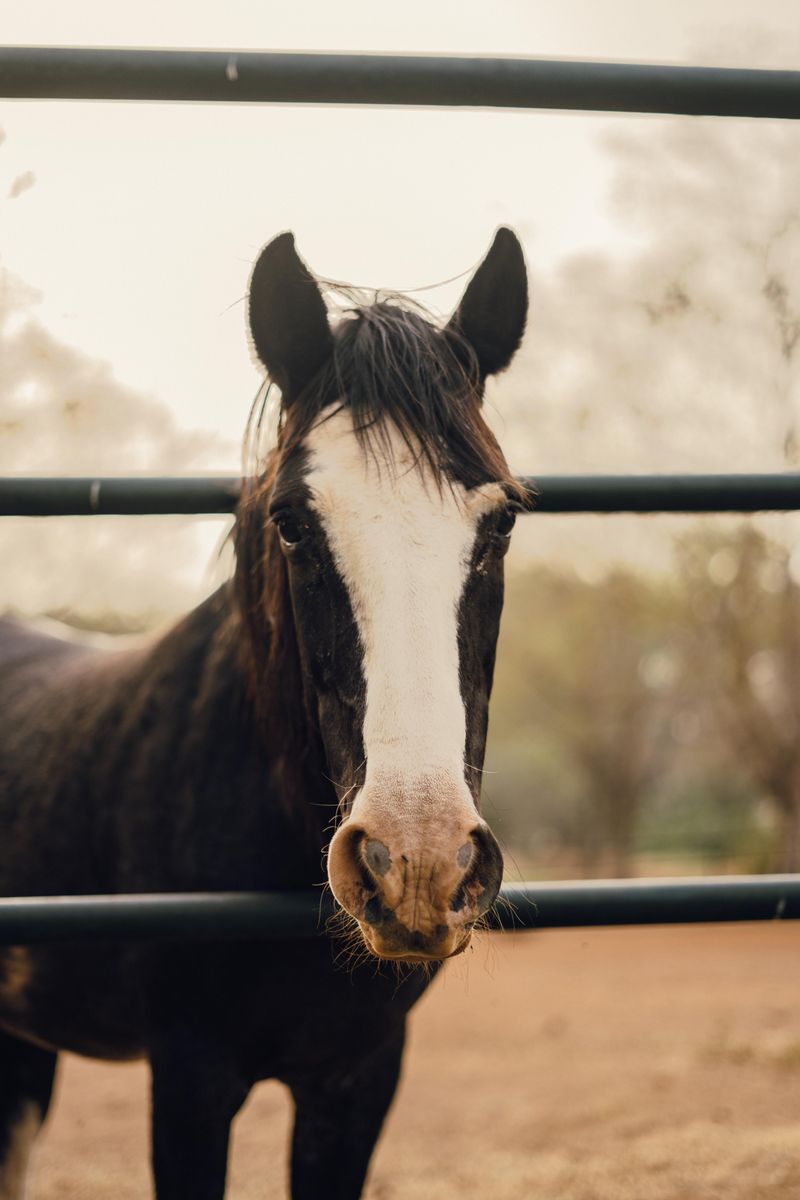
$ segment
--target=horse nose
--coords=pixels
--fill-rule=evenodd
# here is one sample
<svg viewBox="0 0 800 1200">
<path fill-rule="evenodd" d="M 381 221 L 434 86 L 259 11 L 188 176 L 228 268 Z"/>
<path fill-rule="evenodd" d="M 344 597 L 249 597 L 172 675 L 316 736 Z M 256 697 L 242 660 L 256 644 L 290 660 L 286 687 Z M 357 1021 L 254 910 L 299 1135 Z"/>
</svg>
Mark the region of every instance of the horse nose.
<svg viewBox="0 0 800 1200">
<path fill-rule="evenodd" d="M 483 822 L 461 831 L 451 829 L 444 838 L 439 830 L 419 830 L 415 838 L 393 836 L 348 820 L 340 828 L 331 843 L 328 870 L 332 891 L 343 908 L 360 923 L 369 946 L 381 957 L 412 958 L 445 958 L 465 947 L 473 923 L 492 906 L 502 880 L 502 856 L 494 836 Z"/>
<path fill-rule="evenodd" d="M 454 913 L 465 913 L 465 919 L 476 919 L 488 910 L 495 901 L 501 885 L 503 869 L 502 853 L 494 836 L 485 824 L 475 827 L 455 852 L 455 865 L 460 875 L 449 897 L 449 910 Z M 365 834 L 356 844 L 361 863 L 376 886 L 376 893 L 380 891 L 380 882 L 389 872 L 394 864 L 389 847 L 377 838 Z M 368 922 L 377 909 L 373 899 L 366 905 L 365 918 Z M 449 873 L 447 862 L 436 865 L 446 880 Z M 411 857 L 404 853 L 400 857 L 404 867 L 410 865 Z M 432 876 L 437 875 L 437 867 L 433 866 Z"/>
</svg>

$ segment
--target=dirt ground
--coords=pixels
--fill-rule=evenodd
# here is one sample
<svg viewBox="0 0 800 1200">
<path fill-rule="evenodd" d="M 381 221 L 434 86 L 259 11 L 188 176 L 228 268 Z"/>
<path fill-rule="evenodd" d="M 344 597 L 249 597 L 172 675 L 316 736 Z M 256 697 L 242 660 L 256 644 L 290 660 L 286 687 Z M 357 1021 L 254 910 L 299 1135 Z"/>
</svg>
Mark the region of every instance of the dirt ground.
<svg viewBox="0 0 800 1200">
<path fill-rule="evenodd" d="M 366 1196 L 371 1200 L 762 1200 L 796 1200 L 800 1195 L 800 925 L 776 924 L 561 931 L 485 936 L 467 960 L 454 962 L 413 1014 L 404 1080 L 374 1161 Z M 34 1190 L 37 1200 L 131 1200 L 148 1196 L 146 1067 L 114 1066 L 66 1059 L 55 1105 L 39 1150 Z M 284 1198 L 290 1106 L 280 1085 L 266 1083 L 255 1091 L 235 1127 L 229 1194 L 235 1200 Z"/>
</svg>

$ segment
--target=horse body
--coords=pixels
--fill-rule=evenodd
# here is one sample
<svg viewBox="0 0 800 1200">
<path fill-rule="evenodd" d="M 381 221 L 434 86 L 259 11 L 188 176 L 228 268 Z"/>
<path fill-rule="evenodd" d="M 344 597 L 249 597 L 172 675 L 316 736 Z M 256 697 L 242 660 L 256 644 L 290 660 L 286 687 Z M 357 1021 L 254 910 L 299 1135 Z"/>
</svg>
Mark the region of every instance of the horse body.
<svg viewBox="0 0 800 1200">
<path fill-rule="evenodd" d="M 237 576 L 161 637 L 136 648 L 104 652 L 41 635 L 12 620 L 0 621 L 0 895 L 303 889 L 318 885 L 335 815 L 341 817 L 328 855 L 329 883 L 362 937 L 368 961 L 343 965 L 349 943 L 339 936 L 299 942 L 170 945 L 64 944 L 0 949 L 0 1200 L 17 1200 L 31 1137 L 46 1113 L 58 1050 L 109 1058 L 149 1057 L 153 1080 L 153 1162 L 157 1196 L 220 1199 L 224 1191 L 229 1125 L 256 1080 L 274 1077 L 290 1086 L 296 1105 L 291 1174 L 294 1200 L 356 1198 L 398 1078 L 406 1015 L 443 959 L 466 948 L 474 921 L 493 901 L 500 881 L 500 853 L 478 811 L 479 785 L 499 612 L 509 481 L 501 455 L 476 416 L 483 377 L 506 364 L 522 332 L 513 319 L 505 352 L 488 335 L 473 367 L 475 396 L 457 397 L 464 424 L 479 435 L 473 446 L 458 427 L 447 440 L 465 445 L 449 459 L 440 415 L 407 415 L 410 330 L 447 356 L 449 344 L 413 323 L 393 334 L 393 316 L 364 309 L 334 347 L 319 293 L 284 235 L 263 251 L 251 283 L 251 324 L 257 351 L 282 389 L 284 426 L 266 473 L 243 498 L 236 524 Z M 388 348 L 402 384 L 382 371 L 387 413 L 376 409 L 376 380 L 370 380 L 367 412 L 359 412 L 358 382 Z M 450 423 L 444 384 L 428 362 L 414 389 L 429 386 Z M 367 356 L 349 343 L 378 319 Z M 517 262 L 517 293 L 521 255 L 506 233 L 500 258 Z M 487 259 L 464 298 L 486 289 Z M 398 970 L 379 959 L 412 960 Z M 438 421 L 425 444 L 424 421 Z"/>
<path fill-rule="evenodd" d="M 230 586 L 225 586 L 155 644 L 106 654 L 31 633 L 14 621 L 0 622 L 0 704 L 11 716 L 0 794 L 0 890 L 7 895 L 305 888 L 320 884 L 320 853 L 337 797 L 331 785 L 317 774 L 305 782 L 312 822 L 292 816 L 278 790 L 283 773 L 271 764 L 256 729 L 245 678 L 237 661 L 236 617 Z M 299 1112 L 315 1113 L 324 1080 L 351 1076 L 371 1095 L 361 1078 L 362 1063 L 374 1062 L 375 1084 L 382 1082 L 381 1054 L 389 1053 L 391 1079 L 395 1078 L 406 1012 L 428 981 L 416 971 L 399 984 L 392 971 L 335 968 L 330 941 L 172 946 L 57 944 L 0 951 L 0 1028 L 10 1037 L 0 1037 L 0 1118 L 7 1117 L 6 1146 L 14 1146 L 14 1129 L 31 1126 L 32 1101 L 39 1123 L 47 1105 L 40 1082 L 59 1049 L 112 1060 L 150 1056 L 156 1074 L 167 1043 L 167 1075 L 177 1077 L 177 1121 L 198 1079 L 207 1097 L 204 1121 L 214 1121 L 212 1095 L 219 1086 L 225 1126 L 257 1079 L 279 1078 L 295 1091 Z M 181 1167 L 180 1195 L 218 1194 L 221 1151 L 214 1171 L 196 1147 Z M 27 1055 L 36 1086 L 22 1098 L 9 1089 Z M 193 1061 L 172 1065 L 172 1050 L 189 1044 Z M 340 1090 L 331 1105 L 347 1104 L 347 1089 Z M 353 1156 L 367 1165 L 363 1151 L 354 1145 Z"/>
</svg>

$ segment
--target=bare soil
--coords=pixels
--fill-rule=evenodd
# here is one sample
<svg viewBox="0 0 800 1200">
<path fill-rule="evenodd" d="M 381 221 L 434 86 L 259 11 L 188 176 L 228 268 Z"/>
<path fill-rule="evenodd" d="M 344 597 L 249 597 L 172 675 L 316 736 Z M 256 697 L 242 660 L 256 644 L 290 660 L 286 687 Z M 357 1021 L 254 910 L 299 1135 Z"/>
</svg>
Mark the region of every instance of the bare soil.
<svg viewBox="0 0 800 1200">
<path fill-rule="evenodd" d="M 366 1194 L 369 1200 L 765 1200 L 800 1198 L 800 925 L 776 924 L 558 931 L 484 937 L 468 959 L 454 962 L 414 1012 L 403 1083 L 377 1152 Z M 37 1200 L 131 1200 L 148 1196 L 147 1072 L 144 1065 L 114 1066 L 66 1058 L 54 1109 L 40 1144 L 34 1190 Z M 285 1198 L 290 1104 L 281 1086 L 268 1083 L 257 1088 L 235 1126 L 229 1192 L 233 1200 Z"/>
</svg>

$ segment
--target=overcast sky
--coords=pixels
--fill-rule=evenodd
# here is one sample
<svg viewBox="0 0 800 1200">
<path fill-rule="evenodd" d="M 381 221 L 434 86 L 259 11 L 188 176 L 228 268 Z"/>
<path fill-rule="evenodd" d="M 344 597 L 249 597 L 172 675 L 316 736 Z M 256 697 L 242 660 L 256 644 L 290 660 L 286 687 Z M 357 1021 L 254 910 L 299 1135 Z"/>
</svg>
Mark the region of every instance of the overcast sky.
<svg viewBox="0 0 800 1200">
<path fill-rule="evenodd" d="M 284 227 L 296 230 L 300 250 L 318 274 L 369 285 L 414 288 L 456 276 L 477 262 L 498 223 L 514 225 L 525 242 L 534 285 L 568 254 L 596 245 L 625 254 L 630 244 L 608 207 L 609 168 L 603 134 L 649 120 L 655 137 L 663 119 L 538 113 L 29 102 L 0 102 L 0 263 L 40 292 L 38 316 L 56 336 L 111 364 L 121 381 L 166 403 L 182 425 L 219 433 L 218 469 L 236 469 L 235 449 L 258 378 L 246 352 L 241 301 L 252 261 L 262 243 Z M 770 66 L 798 54 L 797 0 L 556 0 L 405 1 L 402 5 L 354 2 L 259 3 L 231 0 L 222 5 L 144 0 L 132 6 L 82 0 L 0 0 L 0 32 L 5 43 L 20 43 L 505 54 L 685 62 L 704 60 Z M 453 284 L 428 297 L 443 309 L 452 305 L 462 284 Z"/>
</svg>

